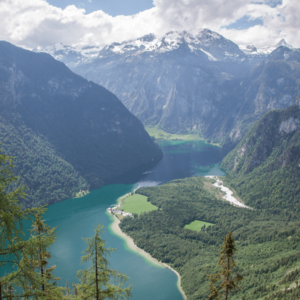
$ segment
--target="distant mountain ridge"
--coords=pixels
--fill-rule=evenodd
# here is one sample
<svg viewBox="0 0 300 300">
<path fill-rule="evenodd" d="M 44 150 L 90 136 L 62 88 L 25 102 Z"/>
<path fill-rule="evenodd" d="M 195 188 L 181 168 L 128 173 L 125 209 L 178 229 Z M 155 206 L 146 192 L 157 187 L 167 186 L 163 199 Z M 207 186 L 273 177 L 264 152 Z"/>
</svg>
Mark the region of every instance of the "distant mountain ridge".
<svg viewBox="0 0 300 300">
<path fill-rule="evenodd" d="M 72 197 L 81 189 L 95 188 L 117 176 L 121 175 L 130 170 L 156 162 L 162 157 L 162 153 L 158 146 L 151 140 L 140 121 L 127 110 L 117 97 L 104 88 L 73 73 L 63 64 L 44 53 L 36 53 L 18 48 L 6 42 L 0 42 L 0 137 L 1 147 L 7 155 L 16 156 L 16 173 L 29 188 L 29 205 L 38 205 L 54 202 Z"/>
<path fill-rule="evenodd" d="M 245 54 L 250 55 L 257 55 L 266 56 L 271 53 L 275 50 L 281 46 L 288 47 L 286 48 L 294 49 L 294 47 L 286 42 L 285 39 L 281 39 L 276 45 L 267 47 L 258 48 L 253 45 L 241 46 L 241 45 L 239 46 L 240 48 Z"/>
<path fill-rule="evenodd" d="M 195 34 L 185 32 L 170 32 L 160 38 L 150 34 L 135 40 L 116 43 L 99 48 L 95 46 L 78 49 L 60 45 L 38 50 L 47 52 L 57 59 L 67 64 L 75 73 L 104 86 L 109 90 L 117 95 L 127 108 L 139 118 L 145 125 L 156 126 L 170 133 L 180 133 L 195 132 L 207 139 L 232 147 L 240 140 L 254 122 L 258 120 L 269 110 L 276 108 L 284 108 L 293 104 L 300 88 L 298 80 L 300 59 L 298 55 L 299 51 L 282 40 L 278 45 L 261 50 L 250 45 L 251 51 L 246 51 L 221 35 L 208 29 L 204 29 Z M 265 105 L 261 106 L 259 98 Z"/>
<path fill-rule="evenodd" d="M 125 41 L 121 43 L 113 43 L 104 47 L 94 46 L 84 46 L 72 47 L 60 43 L 40 49 L 35 49 L 36 52 L 45 52 L 50 54 L 57 59 L 64 62 L 71 68 L 81 64 L 88 63 L 98 58 L 102 58 L 107 56 L 117 54 L 117 55 L 128 54 L 132 55 L 133 53 L 140 54 L 149 52 L 154 53 L 161 53 L 170 52 L 176 50 L 185 44 L 194 52 L 202 52 L 211 60 L 215 61 L 220 60 L 235 60 L 240 56 L 245 57 L 244 53 L 240 50 L 238 46 L 217 33 L 206 29 L 204 29 L 197 34 L 193 35 L 185 31 L 182 32 L 172 31 L 168 33 L 162 38 L 157 37 L 153 34 L 149 34 L 135 40 Z M 221 42 L 222 47 L 219 49 L 215 48 L 216 41 Z"/>
<path fill-rule="evenodd" d="M 122 54 L 127 53 L 129 54 L 136 53 L 140 54 L 146 52 L 160 53 L 172 51 L 178 49 L 183 41 L 189 46 L 192 51 L 201 51 L 207 55 L 210 60 L 219 60 L 212 55 L 217 51 L 215 46 L 220 47 L 215 41 L 222 40 L 222 45 L 226 47 L 223 48 L 226 59 L 232 59 L 234 55 L 233 56 L 232 50 L 234 50 L 236 57 L 241 56 L 241 59 L 245 58 L 243 53 L 250 57 L 253 54 L 264 56 L 266 56 L 282 45 L 294 50 L 294 47 L 290 45 L 283 39 L 273 46 L 258 48 L 253 45 L 244 46 L 235 44 L 221 35 L 208 29 L 204 29 L 195 35 L 185 31 L 181 32 L 175 31 L 168 32 L 164 37 L 160 38 L 157 37 L 153 34 L 149 34 L 135 40 L 131 40 L 118 43 L 114 43 L 105 46 L 89 45 L 68 46 L 63 44 L 62 42 L 42 48 L 37 48 L 33 50 L 36 52 L 44 52 L 50 54 L 56 59 L 65 63 L 68 67 L 72 68 L 82 64 L 89 63 L 98 58 L 103 58 L 102 54 L 109 51 L 116 54 Z M 226 44 L 227 41 L 231 42 L 229 48 Z"/>
</svg>

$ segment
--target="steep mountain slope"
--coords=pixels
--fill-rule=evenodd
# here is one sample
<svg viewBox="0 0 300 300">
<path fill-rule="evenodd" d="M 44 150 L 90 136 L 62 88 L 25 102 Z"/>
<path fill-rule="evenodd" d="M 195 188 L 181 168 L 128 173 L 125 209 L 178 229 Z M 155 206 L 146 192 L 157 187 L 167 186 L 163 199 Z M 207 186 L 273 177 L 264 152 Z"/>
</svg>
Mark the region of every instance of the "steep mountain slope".
<svg viewBox="0 0 300 300">
<path fill-rule="evenodd" d="M 15 173 L 20 177 L 18 184 L 22 183 L 27 185 L 27 192 L 28 195 L 24 201 L 25 206 L 29 207 L 34 206 L 39 206 L 63 200 L 74 196 L 79 190 L 88 190 L 90 186 L 87 181 L 75 170 L 73 166 L 57 155 L 53 146 L 42 136 L 36 133 L 28 127 L 24 126 L 20 120 L 17 123 L 5 120 L 1 115 L 0 120 L 0 139 L 1 143 L 0 147 L 5 153 L 14 157 Z"/>
<path fill-rule="evenodd" d="M 203 30 L 198 35 L 194 36 L 186 32 L 170 32 L 164 37 L 160 39 L 152 35 L 146 36 L 135 41 L 109 45 L 100 51 L 98 57 L 91 62 L 79 65 L 74 68 L 75 72 L 87 78 L 103 85 L 118 96 L 128 109 L 138 117 L 145 125 L 158 125 L 163 129 L 169 132 L 185 132 L 193 130 L 206 135 L 213 130 L 210 126 L 212 122 L 218 120 L 220 111 L 229 112 L 235 104 L 234 93 L 239 93 L 239 88 L 236 79 L 245 69 L 249 69 L 250 65 L 244 53 L 232 42 L 209 30 Z"/>
<path fill-rule="evenodd" d="M 194 35 L 187 32 L 171 32 L 160 38 L 153 35 L 148 35 L 136 40 L 112 44 L 101 48 L 93 47 L 74 48 L 60 44 L 40 50 L 48 52 L 57 59 L 66 63 L 72 70 L 88 79 L 100 84 L 116 94 L 129 110 L 137 116 L 144 124 L 157 126 L 171 133 L 179 132 L 184 133 L 192 131 L 196 132 L 204 137 L 231 147 L 239 141 L 253 123 L 258 120 L 269 110 L 276 108 L 284 108 L 293 104 L 299 89 L 299 51 L 282 41 L 273 47 L 258 50 L 254 47 L 249 47 L 241 50 L 236 44 L 215 32 L 205 29 Z"/>
<path fill-rule="evenodd" d="M 282 109 L 290 106 L 294 104 L 297 97 L 300 93 L 300 51 L 281 46 L 275 50 L 263 61 L 257 66 L 252 69 L 248 77 L 243 77 L 240 83 L 243 89 L 243 96 L 235 116 L 231 117 L 233 124 L 233 128 L 230 133 L 230 139 L 239 141 L 253 123 L 257 121 L 268 111 L 275 109 Z"/>
<path fill-rule="evenodd" d="M 229 173 L 226 180 L 229 185 L 238 192 L 247 205 L 257 208 L 269 208 L 274 209 L 293 208 L 293 210 L 300 211 L 299 200 L 300 202 L 300 188 L 299 184 L 300 178 L 300 108 L 298 99 L 298 105 L 294 105 L 284 110 L 274 110 L 268 113 L 258 122 L 253 126 L 241 141 L 236 148 L 225 157 L 221 165 L 222 168 Z"/>
<path fill-rule="evenodd" d="M 218 131 L 213 124 L 219 123 L 220 114 L 230 113 L 236 105 L 240 91 L 238 78 L 249 71 L 253 63 L 248 60 L 246 54 L 241 51 L 237 45 L 218 34 L 206 29 L 195 35 L 184 32 L 171 32 L 159 39 L 152 34 L 133 41 L 109 45 L 100 50 L 97 58 L 79 53 L 77 63 L 68 63 L 70 56 L 74 57 L 75 50 L 50 48 L 43 50 L 49 52 L 55 57 L 65 62 L 75 72 L 97 83 L 101 84 L 116 94 L 129 110 L 135 114 L 144 124 L 157 125 L 169 132 L 185 132 L 193 130 L 208 136 Z"/>
<path fill-rule="evenodd" d="M 73 73 L 63 64 L 58 62 L 49 55 L 44 53 L 36 53 L 18 48 L 6 42 L 0 42 L 0 90 L 1 142 L 6 154 L 21 157 L 17 162 L 17 174 L 28 183 L 32 181 L 28 176 L 35 176 L 36 183 L 30 183 L 30 195 L 34 194 L 44 186 L 52 195 L 48 197 L 41 192 L 34 196 L 34 203 L 43 203 L 61 200 L 73 196 L 74 191 L 89 186 L 94 189 L 107 180 L 124 173 L 129 170 L 158 161 L 162 156 L 161 150 L 154 144 L 138 119 L 132 115 L 116 97 L 104 88 Z M 55 179 L 46 178 L 36 171 L 37 169 L 53 175 Z M 68 188 L 63 186 L 61 182 L 65 178 L 71 178 Z M 64 191 L 59 195 L 55 195 L 61 187 Z M 54 164 L 54 170 L 48 168 Z"/>
</svg>

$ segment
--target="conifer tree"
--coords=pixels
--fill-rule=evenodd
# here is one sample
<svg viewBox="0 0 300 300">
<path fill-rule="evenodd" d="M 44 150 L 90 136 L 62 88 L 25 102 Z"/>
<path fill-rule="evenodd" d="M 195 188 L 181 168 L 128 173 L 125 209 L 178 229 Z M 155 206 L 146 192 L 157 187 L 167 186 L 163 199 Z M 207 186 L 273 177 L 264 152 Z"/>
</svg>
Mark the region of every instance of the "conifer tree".
<svg viewBox="0 0 300 300">
<path fill-rule="evenodd" d="M 125 275 L 113 270 L 109 268 L 109 263 L 106 256 L 116 249 L 105 248 L 105 242 L 101 237 L 104 231 L 102 226 L 98 225 L 95 229 L 95 235 L 91 238 L 84 238 L 83 240 L 87 242 L 87 247 L 82 258 L 82 264 L 91 261 L 93 266 L 85 270 L 78 271 L 78 278 L 80 279 L 80 283 L 77 288 L 78 299 L 87 299 L 85 300 L 94 299 L 98 300 L 111 299 L 127 299 L 131 294 L 131 285 L 127 286 L 123 285 L 129 280 Z"/>
<path fill-rule="evenodd" d="M 236 265 L 235 261 L 234 261 L 233 257 L 236 251 L 234 240 L 232 236 L 232 232 L 229 232 L 225 237 L 223 244 L 221 248 L 219 261 L 218 264 L 223 268 L 219 273 L 212 275 L 207 275 L 210 280 L 210 294 L 208 300 L 221 300 L 223 296 L 225 300 L 229 300 L 229 292 L 234 289 L 238 288 L 238 284 L 243 278 L 239 273 L 234 279 L 232 276 L 233 269 Z M 215 284 L 220 281 L 221 281 L 220 285 L 216 288 Z"/>
<path fill-rule="evenodd" d="M 36 216 L 34 221 L 32 225 L 31 234 L 31 244 L 32 246 L 28 252 L 32 259 L 32 265 L 36 272 L 36 278 L 35 283 L 31 286 L 32 294 L 36 295 L 37 298 L 45 299 L 62 299 L 62 288 L 56 286 L 56 282 L 59 278 L 54 277 L 53 272 L 56 266 L 48 267 L 48 261 L 51 257 L 50 253 L 49 248 L 54 242 L 56 238 L 55 228 L 50 228 L 45 222 L 42 218 L 40 211 Z"/>
<path fill-rule="evenodd" d="M 12 170 L 13 166 L 13 161 L 11 157 L 4 155 L 0 153 L 0 268 L 2 272 L 0 276 L 0 300 L 5 299 L 18 299 L 22 297 L 26 299 L 32 298 L 39 299 L 61 299 L 61 289 L 52 287 L 55 279 L 52 274 L 53 268 L 46 268 L 47 260 L 51 254 L 46 250 L 55 240 L 54 229 L 51 229 L 43 223 L 41 216 L 45 209 L 44 207 L 24 210 L 18 200 L 25 197 L 25 186 L 16 184 L 18 179 L 14 174 Z M 32 234 L 29 239 L 25 234 L 23 228 L 23 223 L 26 219 L 30 219 L 34 224 L 33 230 L 37 235 Z M 40 272 L 36 272 L 38 267 Z"/>
<path fill-rule="evenodd" d="M 42 212 L 44 208 L 36 209 L 29 209 L 23 210 L 20 204 L 19 199 L 25 198 L 25 187 L 21 185 L 17 185 L 18 178 L 15 176 L 12 170 L 13 166 L 13 162 L 12 158 L 1 153 L 0 150 L 0 269 L 4 272 L 0 276 L 0 300 L 6 298 L 12 298 L 16 292 L 13 288 L 13 286 L 21 286 L 25 280 L 33 280 L 35 274 L 33 274 L 30 262 L 25 258 L 30 241 L 26 237 L 23 231 L 23 222 L 24 220 L 34 216 L 37 212 Z"/>
</svg>

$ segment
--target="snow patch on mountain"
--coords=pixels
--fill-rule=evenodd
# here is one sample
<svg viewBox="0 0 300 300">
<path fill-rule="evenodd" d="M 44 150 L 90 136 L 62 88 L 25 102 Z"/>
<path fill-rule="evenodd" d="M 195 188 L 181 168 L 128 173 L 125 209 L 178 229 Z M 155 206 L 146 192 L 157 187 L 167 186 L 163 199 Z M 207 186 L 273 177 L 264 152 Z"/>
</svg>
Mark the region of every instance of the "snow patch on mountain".
<svg viewBox="0 0 300 300">
<path fill-rule="evenodd" d="M 211 50 L 216 51 L 216 44 L 217 46 L 218 55 L 221 55 L 225 59 L 234 60 L 243 54 L 236 45 L 219 34 L 208 29 L 202 29 L 195 35 L 185 31 L 180 32 L 176 31 L 171 31 L 162 37 L 158 37 L 153 34 L 149 34 L 135 40 L 131 40 L 120 43 L 113 43 L 104 47 L 94 46 L 69 46 L 59 43 L 43 48 L 38 48 L 33 51 L 40 52 L 45 52 L 51 55 L 56 59 L 63 62 L 72 68 L 82 64 L 92 62 L 93 60 L 102 58 L 108 55 L 129 55 L 147 53 L 151 52 L 154 54 L 169 52 L 176 50 L 185 45 L 194 53 L 205 53 L 210 61 L 217 61 L 221 58 L 216 57 L 216 53 L 212 53 Z"/>
<path fill-rule="evenodd" d="M 219 60 L 214 57 L 214 56 L 202 49 L 200 50 L 207 55 L 209 60 L 212 61 L 217 61 Z"/>
<path fill-rule="evenodd" d="M 290 49 L 294 49 L 295 48 L 291 45 L 287 44 L 285 40 L 283 39 L 281 39 L 276 45 L 268 47 L 258 48 L 257 48 L 253 45 L 246 45 L 248 46 L 243 45 L 239 45 L 239 47 L 245 54 L 250 55 L 268 55 L 275 50 L 281 46 L 282 46 L 286 47 Z"/>
</svg>

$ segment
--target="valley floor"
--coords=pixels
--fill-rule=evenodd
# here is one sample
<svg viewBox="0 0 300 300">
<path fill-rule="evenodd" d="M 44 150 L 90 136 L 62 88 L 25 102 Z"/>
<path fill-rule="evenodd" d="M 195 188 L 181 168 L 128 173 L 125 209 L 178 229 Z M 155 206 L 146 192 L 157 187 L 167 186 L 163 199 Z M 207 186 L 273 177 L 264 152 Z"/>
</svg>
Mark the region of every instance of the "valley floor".
<svg viewBox="0 0 300 300">
<path fill-rule="evenodd" d="M 147 126 L 146 124 L 145 128 L 148 133 L 151 137 L 153 137 L 158 140 L 163 140 L 182 141 L 205 141 L 205 139 L 197 134 L 198 133 L 191 133 L 185 134 L 175 133 L 175 134 L 167 132 L 161 129 L 156 126 Z M 219 144 L 209 143 L 216 146 L 220 146 Z"/>
</svg>

